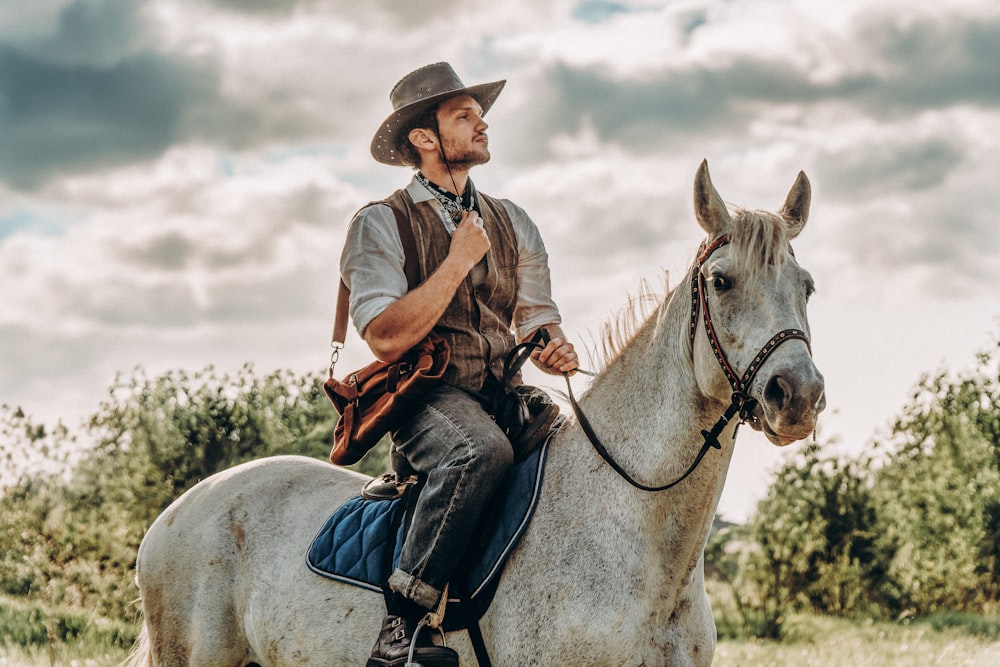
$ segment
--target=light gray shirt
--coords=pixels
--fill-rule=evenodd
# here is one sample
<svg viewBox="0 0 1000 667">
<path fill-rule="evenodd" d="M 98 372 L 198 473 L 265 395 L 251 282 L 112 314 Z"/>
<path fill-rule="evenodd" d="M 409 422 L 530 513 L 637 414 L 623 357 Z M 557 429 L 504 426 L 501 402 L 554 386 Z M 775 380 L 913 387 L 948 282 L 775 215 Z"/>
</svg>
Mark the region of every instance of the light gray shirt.
<svg viewBox="0 0 1000 667">
<path fill-rule="evenodd" d="M 368 325 L 392 303 L 407 293 L 408 288 L 404 270 L 404 254 L 393 212 L 387 205 L 377 204 L 361 209 L 351 222 L 340 262 L 341 277 L 351 291 L 350 316 L 362 337 Z M 507 200 L 500 200 L 512 222 L 518 244 L 518 293 L 514 313 L 514 332 L 520 341 L 540 326 L 561 323 L 561 317 L 552 297 L 547 253 L 537 227 L 523 210 Z M 414 178 L 405 189 L 414 202 L 428 202 L 437 212 L 450 235 L 456 226 L 444 208 L 427 189 Z M 474 285 L 480 280 L 484 272 L 474 269 L 471 273 Z"/>
</svg>

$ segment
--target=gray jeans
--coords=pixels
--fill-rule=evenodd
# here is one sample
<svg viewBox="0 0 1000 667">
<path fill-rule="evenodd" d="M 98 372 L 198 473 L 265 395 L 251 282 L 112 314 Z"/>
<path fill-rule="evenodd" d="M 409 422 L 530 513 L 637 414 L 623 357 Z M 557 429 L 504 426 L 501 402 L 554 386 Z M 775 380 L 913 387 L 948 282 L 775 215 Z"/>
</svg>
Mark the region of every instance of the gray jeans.
<svg viewBox="0 0 1000 667">
<path fill-rule="evenodd" d="M 415 508 L 409 532 L 402 549 L 398 567 L 389 578 L 390 588 L 429 610 L 435 606 L 466 548 L 484 507 L 512 465 L 513 453 L 508 438 L 492 419 L 478 398 L 454 386 L 442 383 L 423 399 L 423 405 L 410 420 L 392 434 L 394 456 L 402 456 L 412 468 L 426 478 Z"/>
</svg>

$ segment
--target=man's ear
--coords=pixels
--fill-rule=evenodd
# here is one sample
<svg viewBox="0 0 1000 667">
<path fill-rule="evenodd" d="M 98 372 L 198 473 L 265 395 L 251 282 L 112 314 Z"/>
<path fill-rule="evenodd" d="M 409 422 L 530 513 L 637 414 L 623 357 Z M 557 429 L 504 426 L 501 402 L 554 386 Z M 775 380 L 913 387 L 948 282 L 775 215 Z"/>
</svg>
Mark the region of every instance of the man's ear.
<svg viewBox="0 0 1000 667">
<path fill-rule="evenodd" d="M 408 133 L 408 138 L 417 150 L 423 150 L 427 151 L 434 150 L 437 145 L 437 137 L 433 132 L 426 128 L 414 128 Z"/>
</svg>

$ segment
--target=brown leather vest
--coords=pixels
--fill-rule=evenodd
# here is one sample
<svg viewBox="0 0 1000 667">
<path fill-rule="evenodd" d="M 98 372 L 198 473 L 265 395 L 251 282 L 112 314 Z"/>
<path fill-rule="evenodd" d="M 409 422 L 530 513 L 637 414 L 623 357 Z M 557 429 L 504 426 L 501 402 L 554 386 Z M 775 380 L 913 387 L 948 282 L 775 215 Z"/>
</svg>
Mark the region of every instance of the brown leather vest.
<svg viewBox="0 0 1000 667">
<path fill-rule="evenodd" d="M 486 277 L 480 285 L 473 287 L 471 276 L 466 277 L 433 330 L 447 340 L 451 347 L 451 360 L 443 380 L 470 391 L 481 391 L 489 373 L 498 378 L 502 378 L 504 358 L 516 343 L 511 328 L 518 290 L 518 247 L 513 224 L 501 202 L 477 192 L 482 217 L 491 245 L 485 257 Z M 404 213 L 411 223 L 418 252 L 418 273 L 420 283 L 433 273 L 448 254 L 451 239 L 431 201 L 416 203 L 402 188 L 389 196 L 386 201 Z"/>
</svg>

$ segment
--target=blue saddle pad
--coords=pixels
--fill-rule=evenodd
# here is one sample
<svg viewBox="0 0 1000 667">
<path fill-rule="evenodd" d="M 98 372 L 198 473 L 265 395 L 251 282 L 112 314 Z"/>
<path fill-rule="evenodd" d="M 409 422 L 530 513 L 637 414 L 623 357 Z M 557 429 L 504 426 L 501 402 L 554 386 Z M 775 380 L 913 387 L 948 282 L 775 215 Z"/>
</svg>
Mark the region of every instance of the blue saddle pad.
<svg viewBox="0 0 1000 667">
<path fill-rule="evenodd" d="M 349 500 L 332 514 L 312 542 L 307 555 L 307 566 L 319 575 L 381 593 L 383 584 L 397 564 L 402 544 L 402 517 L 404 509 L 402 500 L 382 501 L 367 501 L 359 495 Z M 548 441 L 528 455 L 526 459 L 511 468 L 489 508 L 485 511 L 478 530 L 455 577 L 462 580 L 453 582 L 468 594 L 470 602 L 484 593 L 490 595 L 508 557 L 527 527 L 540 495 L 548 446 Z"/>
</svg>

